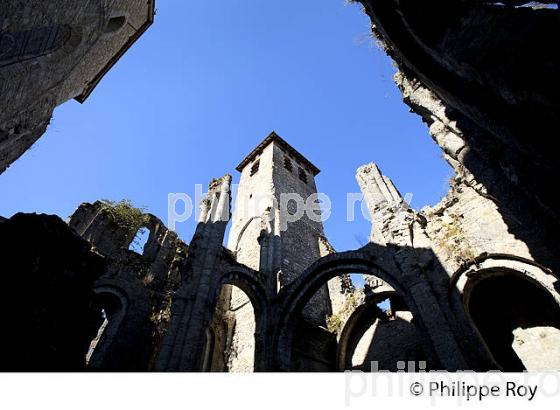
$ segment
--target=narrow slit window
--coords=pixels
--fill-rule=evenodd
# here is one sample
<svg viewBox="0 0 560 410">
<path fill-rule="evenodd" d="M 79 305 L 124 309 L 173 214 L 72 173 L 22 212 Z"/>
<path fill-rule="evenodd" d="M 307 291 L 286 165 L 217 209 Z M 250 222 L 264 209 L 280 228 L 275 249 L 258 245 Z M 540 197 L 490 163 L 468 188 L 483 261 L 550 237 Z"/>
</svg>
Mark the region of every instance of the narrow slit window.
<svg viewBox="0 0 560 410">
<path fill-rule="evenodd" d="M 307 175 L 303 168 L 299 168 L 299 179 L 305 183 L 307 183 L 308 182 Z"/>
<path fill-rule="evenodd" d="M 258 160 L 252 165 L 250 175 L 251 177 L 255 175 L 258 172 L 259 168 L 259 160 Z"/>
<path fill-rule="evenodd" d="M 289 157 L 285 156 L 284 159 L 284 167 L 290 172 L 294 171 L 293 170 L 293 167 L 291 159 Z"/>
</svg>

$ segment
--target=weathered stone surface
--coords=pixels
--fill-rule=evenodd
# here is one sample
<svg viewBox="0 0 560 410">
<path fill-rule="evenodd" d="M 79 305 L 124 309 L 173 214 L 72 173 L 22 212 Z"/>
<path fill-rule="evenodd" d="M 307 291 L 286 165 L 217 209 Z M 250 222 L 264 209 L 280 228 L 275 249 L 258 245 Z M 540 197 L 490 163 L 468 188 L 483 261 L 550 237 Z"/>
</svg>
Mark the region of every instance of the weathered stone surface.
<svg viewBox="0 0 560 410">
<path fill-rule="evenodd" d="M 230 214 L 230 175 L 212 181 L 201 205 L 201 218 L 189 248 L 155 216 L 139 212 L 124 224 L 108 203 L 82 204 L 69 221 L 70 228 L 56 217 L 24 215 L 0 219 L 0 244 L 6 275 L 2 303 L 12 335 L 2 338 L 2 370 L 229 371 L 330 371 L 352 369 L 398 369 L 398 361 L 426 361 L 427 369 L 465 370 L 558 370 L 559 345 L 560 313 L 559 245 L 555 237 L 560 221 L 555 193 L 549 184 L 558 173 L 554 137 L 560 124 L 557 75 L 560 61 L 545 40 L 558 37 L 559 10 L 525 5 L 525 1 L 439 0 L 360 0 L 373 23 L 373 32 L 397 65 L 396 82 L 410 108 L 421 116 L 455 172 L 448 195 L 437 205 L 417 211 L 410 209 L 391 181 L 373 162 L 358 169 L 357 178 L 373 222 L 370 243 L 357 251 L 335 252 L 324 235 L 322 224 L 304 215 L 288 222 L 299 211 L 294 203 L 282 202 L 282 194 L 298 195 L 303 201 L 316 192 L 314 177 L 320 170 L 273 132 L 240 165 L 241 181 L 227 249 L 222 245 Z M 0 8 L 0 84 L 4 105 L 0 111 L 0 173 L 38 139 L 47 127 L 54 107 L 73 97 L 82 102 L 105 73 L 153 20 L 153 1 L 121 0 L 104 5 L 76 0 L 54 2 L 4 2 Z M 127 248 L 141 226 L 151 231 L 141 255 Z M 348 273 L 364 274 L 365 289 L 354 287 Z"/>
<path fill-rule="evenodd" d="M 360 0 L 372 21 L 373 31 L 389 56 L 396 62 L 399 70 L 395 78 L 406 102 L 427 124 L 433 138 L 442 148 L 447 159 L 464 182 L 495 201 L 511 233 L 527 243 L 534 258 L 545 265 L 549 263 L 547 254 L 541 255 L 542 246 L 533 242 L 536 237 L 549 242 L 549 248 L 555 247 L 554 235 L 560 221 L 555 195 L 548 182 L 550 176 L 559 174 L 555 151 L 555 139 L 560 119 L 557 76 L 560 66 L 559 53 L 551 53 L 546 39 L 558 36 L 560 13 L 557 8 L 529 7 L 514 7 L 528 2 L 516 1 L 497 2 L 465 0 L 412 0 L 388 1 Z"/>
<path fill-rule="evenodd" d="M 70 218 L 69 225 L 90 242 L 94 249 L 105 256 L 107 267 L 104 273 L 95 283 L 93 289 L 96 295 L 96 307 L 107 315 L 108 324 L 90 355 L 89 367 L 96 370 L 143 371 L 151 369 L 169 322 L 172 296 L 181 283 L 181 273 L 184 268 L 188 252 L 187 246 L 155 216 L 138 212 L 139 221 L 133 224 L 132 231 L 117 218 L 120 214 L 109 211 L 113 205 L 99 201 L 92 204 L 82 204 Z M 149 236 L 143 248 L 142 255 L 129 249 L 136 230 L 149 229 Z M 127 212 L 133 212 L 132 208 Z"/>
<path fill-rule="evenodd" d="M 128 249 L 135 234 L 114 217 L 120 214 L 109 211 L 114 205 L 99 201 L 93 204 L 83 203 L 69 220 L 69 226 L 56 216 L 19 214 L 8 220 L 0 219 L 0 248 L 4 262 L 2 271 L 5 275 L 2 302 L 3 310 L 18 312 L 8 316 L 7 324 L 15 336 L 3 338 L 2 343 L 6 353 L 0 360 L 2 370 L 71 371 L 91 370 L 116 371 L 146 371 L 151 369 L 170 320 L 173 293 L 180 285 L 188 252 L 188 247 L 155 216 L 138 211 L 139 224 L 151 232 L 141 254 Z"/>
<path fill-rule="evenodd" d="M 535 327 L 527 329 L 518 328 L 513 331 L 514 336 L 513 349 L 526 365 L 527 369 L 536 372 L 545 372 L 551 369 L 560 369 L 560 355 L 558 355 L 558 348 L 560 345 L 560 330 L 551 326 L 545 326 L 541 327 Z"/>
<path fill-rule="evenodd" d="M 183 273 L 183 281 L 174 295 L 169 329 L 164 338 L 155 367 L 156 370 L 189 371 L 199 371 L 215 368 L 215 360 L 208 356 L 209 352 L 217 352 L 213 345 L 220 345 L 215 339 L 225 339 L 227 334 L 216 335 L 212 341 L 208 331 L 217 327 L 212 325 L 221 318 L 215 318 L 216 306 L 222 303 L 219 299 L 224 285 L 238 285 L 238 280 L 243 283 L 242 288 L 247 291 L 245 279 L 249 279 L 253 283 L 258 282 L 257 274 L 245 266 L 237 266 L 230 253 L 223 246 L 225 230 L 230 217 L 231 185 L 232 176 L 226 175 L 222 178 L 213 180 L 205 197 L 202 201 L 202 210 L 200 220 L 189 248 L 189 254 Z M 229 360 L 218 351 L 219 361 L 225 364 Z M 255 367 L 261 367 L 260 358 L 255 358 Z M 257 305 L 255 309 L 259 315 L 263 306 Z M 227 304 L 217 310 L 225 312 Z M 251 298 L 256 296 L 253 292 L 249 292 Z M 258 292 L 262 289 L 250 289 Z M 261 324 L 256 320 L 258 328 Z"/>
<path fill-rule="evenodd" d="M 28 361 L 11 356 L 0 361 L 4 369 L 147 371 L 284 371 L 401 370 L 404 361 L 414 361 L 412 369 L 479 370 L 556 370 L 557 363 L 541 357 L 558 355 L 557 337 L 560 326 L 559 278 L 551 268 L 557 262 L 552 248 L 539 236 L 528 242 L 514 233 L 529 228 L 520 220 L 515 232 L 499 206 L 472 174 L 465 171 L 454 178 L 449 193 L 437 206 L 416 211 L 408 207 L 389 178 L 372 163 L 359 168 L 356 176 L 372 218 L 371 242 L 357 251 L 336 252 L 320 229 L 310 229 L 311 221 L 299 221 L 280 231 L 269 205 L 254 214 L 244 215 L 241 199 L 234 215 L 233 247 L 224 248 L 224 236 L 230 217 L 231 175 L 213 180 L 202 202 L 200 220 L 189 248 L 156 217 L 131 207 L 128 202 L 82 204 L 69 220 L 70 228 L 56 217 L 19 215 L 9 220 L 0 217 L 0 250 L 8 250 L 8 261 L 18 261 L 25 256 L 30 263 L 17 267 L 28 275 L 8 277 L 15 282 L 6 289 L 25 288 L 35 295 L 37 282 L 53 291 L 45 296 L 41 291 L 14 321 L 39 316 L 37 326 L 23 328 L 19 334 L 2 342 L 13 351 L 28 345 L 38 332 L 55 340 Z M 240 190 L 243 199 L 262 190 L 275 196 L 285 183 L 280 175 L 277 182 L 261 183 L 256 175 L 273 175 L 285 166 L 286 145 L 275 147 L 274 143 L 261 146 L 259 169 L 253 172 L 256 157 L 246 162 L 250 172 Z M 141 227 L 151 231 L 142 251 L 132 252 L 128 247 Z M 60 324 L 79 320 L 76 333 L 60 341 Z M 353 286 L 349 273 L 364 274 L 366 284 L 364 289 Z M 451 151 L 461 149 L 451 136 L 443 146 Z M 53 312 L 74 305 L 73 311 L 52 318 Z M 268 149 L 272 159 L 277 148 L 278 160 L 267 163 L 263 158 Z M 34 241 L 49 243 L 45 249 L 27 246 Z M 10 292 L 5 311 L 17 303 Z M 293 276 L 289 281 L 280 274 L 284 269 Z M 283 261 L 286 254 L 296 263 Z M 539 249 L 539 263 L 533 250 Z"/>
<path fill-rule="evenodd" d="M 552 311 L 560 319 L 559 296 L 557 289 L 558 278 L 552 272 L 537 264 L 531 251 L 537 245 L 541 262 L 546 254 L 548 266 L 554 266 L 557 260 L 549 243 L 540 238 L 533 238 L 531 246 L 510 232 L 511 225 L 507 224 L 500 209 L 473 178 L 455 177 L 448 195 L 436 206 L 417 212 L 402 206 L 402 201 L 392 199 L 387 190 L 383 191 L 384 182 L 388 180 L 373 163 L 359 169 L 357 176 L 372 217 L 373 231 L 372 242 L 403 247 L 394 256 L 396 263 L 403 272 L 416 272 L 428 283 L 436 298 L 444 320 L 440 320 L 441 331 L 447 321 L 447 332 L 455 334 L 455 339 L 472 366 L 493 366 L 507 370 L 542 369 L 542 365 L 523 349 L 518 347 L 519 357 L 511 350 L 515 334 L 520 341 L 528 335 L 515 327 L 522 323 L 525 329 L 538 328 L 547 323 L 553 329 L 560 328 L 560 323 L 548 318 Z M 470 294 L 495 277 L 513 278 L 522 277 L 524 285 L 504 281 L 503 292 L 518 295 L 509 300 L 502 300 L 503 294 L 496 295 L 498 302 L 488 306 L 486 310 L 493 313 L 481 313 L 470 318 L 474 309 L 478 312 L 485 312 L 481 305 L 494 299 L 489 291 L 473 302 Z M 516 317 L 499 316 L 501 310 L 522 312 L 521 306 L 533 306 Z M 523 302 L 522 286 L 526 287 L 526 297 L 541 292 L 539 297 L 533 297 L 534 302 Z M 537 301 L 546 297 L 550 298 L 547 307 L 539 307 Z M 494 357 L 488 356 L 488 351 L 480 338 L 481 334 Z M 555 341 L 554 330 L 543 332 Z M 534 346 L 536 350 L 545 349 L 546 343 Z M 512 351 L 507 357 L 498 355 L 502 351 Z M 512 323 L 504 328 L 505 318 Z M 548 370 L 557 369 L 550 362 Z M 518 221 L 519 229 L 524 229 L 523 223 Z M 555 354 L 556 350 L 548 350 L 549 354 Z"/>
<path fill-rule="evenodd" d="M 19 158 L 45 132 L 55 107 L 72 98 L 83 102 L 102 78 L 135 41 L 152 24 L 154 13 L 154 0 L 124 0 L 93 2 L 82 0 L 32 1 L 10 0 L 0 3 L 0 94 L 2 98 L 0 105 L 0 174 L 13 162 Z"/>
<path fill-rule="evenodd" d="M 407 369 L 404 366 L 399 369 L 399 362 L 408 364 L 410 362 L 418 363 L 424 360 L 424 356 L 418 342 L 418 338 L 415 327 L 412 323 L 412 314 L 405 311 L 403 312 L 394 312 L 392 317 L 388 318 L 376 319 L 362 334 L 362 336 L 357 343 L 351 357 L 351 367 L 353 370 L 372 371 L 371 364 L 375 363 L 376 367 L 372 370 L 398 371 Z"/>
</svg>

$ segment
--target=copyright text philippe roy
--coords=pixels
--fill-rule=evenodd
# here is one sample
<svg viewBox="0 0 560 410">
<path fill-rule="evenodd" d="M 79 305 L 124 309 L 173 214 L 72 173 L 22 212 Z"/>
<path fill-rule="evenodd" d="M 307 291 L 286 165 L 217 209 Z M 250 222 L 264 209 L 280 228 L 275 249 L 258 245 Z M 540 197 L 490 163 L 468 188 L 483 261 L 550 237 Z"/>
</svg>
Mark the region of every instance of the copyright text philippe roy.
<svg viewBox="0 0 560 410">
<path fill-rule="evenodd" d="M 525 398 L 529 401 L 533 400 L 538 390 L 538 385 L 529 385 L 521 384 L 511 381 L 505 382 L 505 385 L 495 384 L 470 384 L 466 382 L 460 382 L 430 381 L 425 385 L 419 382 L 412 383 L 410 389 L 411 394 L 415 396 L 420 396 L 426 394 L 431 397 L 435 396 L 442 397 L 461 397 L 468 401 L 473 400 L 481 401 L 487 397 L 501 397 L 499 396 Z"/>
<path fill-rule="evenodd" d="M 368 373 L 357 371 L 347 371 L 345 375 L 345 403 L 347 407 L 358 402 L 375 398 L 409 398 L 428 399 L 432 402 L 453 400 L 455 403 L 480 402 L 493 398 L 502 398 L 532 402 L 538 399 L 552 399 L 557 400 L 560 395 L 560 372 L 536 373 L 503 373 L 495 371 L 480 373 L 464 371 L 452 373 L 437 371 L 408 373 L 403 371 L 393 373 L 382 371 Z"/>
</svg>

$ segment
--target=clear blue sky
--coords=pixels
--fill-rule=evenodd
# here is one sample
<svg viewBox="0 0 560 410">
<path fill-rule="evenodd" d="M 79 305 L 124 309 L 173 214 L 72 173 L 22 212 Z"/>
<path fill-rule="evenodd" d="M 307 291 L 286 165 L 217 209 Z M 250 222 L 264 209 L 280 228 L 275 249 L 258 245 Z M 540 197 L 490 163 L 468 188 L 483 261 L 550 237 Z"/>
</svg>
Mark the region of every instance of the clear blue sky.
<svg viewBox="0 0 560 410">
<path fill-rule="evenodd" d="M 210 179 L 229 172 L 239 179 L 234 167 L 270 130 L 275 130 L 323 170 L 317 179 L 319 190 L 328 194 L 333 202 L 333 214 L 326 224 L 326 232 L 337 250 L 356 248 L 369 236 L 368 221 L 346 222 L 346 192 L 359 192 L 354 174 L 357 167 L 371 161 L 377 162 L 384 173 L 392 178 L 401 192 L 414 194 L 412 205 L 416 208 L 436 203 L 447 190 L 450 170 L 418 116 L 410 114 L 392 80 L 394 70 L 389 59 L 375 45 L 370 35 L 369 21 L 357 5 L 346 5 L 344 0 L 287 0 L 280 2 L 256 0 L 232 0 L 216 2 L 197 2 L 181 0 L 158 0 L 155 23 L 104 79 L 84 105 L 70 101 L 57 109 L 51 127 L 38 143 L 0 177 L 0 215 L 8 217 L 19 211 L 57 214 L 66 219 L 81 202 L 105 198 L 116 200 L 127 197 L 166 221 L 167 195 L 171 191 L 193 193 L 195 183 L 207 184 Z M 178 227 L 179 235 L 188 242 L 196 224 L 191 221 Z"/>
</svg>

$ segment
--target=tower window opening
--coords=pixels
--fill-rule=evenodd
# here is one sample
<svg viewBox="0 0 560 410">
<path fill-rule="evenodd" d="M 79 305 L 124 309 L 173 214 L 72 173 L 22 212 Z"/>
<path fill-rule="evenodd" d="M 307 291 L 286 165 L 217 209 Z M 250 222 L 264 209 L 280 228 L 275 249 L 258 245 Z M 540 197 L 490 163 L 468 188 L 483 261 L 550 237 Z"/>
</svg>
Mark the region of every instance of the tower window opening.
<svg viewBox="0 0 560 410">
<path fill-rule="evenodd" d="M 307 175 L 303 168 L 299 168 L 299 179 L 305 183 L 307 183 L 308 182 Z"/>
<path fill-rule="evenodd" d="M 293 167 L 292 162 L 288 156 L 285 156 L 284 159 L 284 167 L 291 173 L 293 171 Z"/>
<path fill-rule="evenodd" d="M 259 169 L 259 165 L 260 161 L 258 160 L 252 165 L 250 175 L 251 177 L 255 175 L 258 171 Z"/>
<path fill-rule="evenodd" d="M 105 33 L 108 34 L 112 34 L 118 32 L 125 25 L 126 21 L 126 17 L 124 16 L 118 16 L 114 17 L 109 20 L 105 29 Z"/>
</svg>

